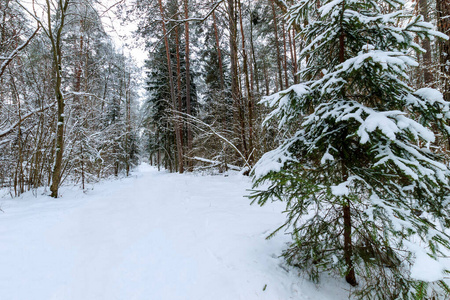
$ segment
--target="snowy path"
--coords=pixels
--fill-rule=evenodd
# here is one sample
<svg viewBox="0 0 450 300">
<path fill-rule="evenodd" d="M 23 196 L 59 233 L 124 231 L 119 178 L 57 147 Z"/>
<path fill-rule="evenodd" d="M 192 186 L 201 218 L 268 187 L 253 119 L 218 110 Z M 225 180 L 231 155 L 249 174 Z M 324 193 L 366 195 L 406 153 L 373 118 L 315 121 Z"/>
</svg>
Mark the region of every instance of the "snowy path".
<svg viewBox="0 0 450 300">
<path fill-rule="evenodd" d="M 196 300 L 279 299 L 347 299 L 346 286 L 331 280 L 318 289 L 311 283 L 297 276 L 295 271 L 288 272 L 280 266 L 283 260 L 278 257 L 287 240 L 287 236 L 279 235 L 269 241 L 265 240 L 266 233 L 282 223 L 281 206 L 274 204 L 266 207 L 250 206 L 248 199 L 243 197 L 250 186 L 249 179 L 241 176 L 203 176 L 170 174 L 142 165 L 132 178 L 101 183 L 86 195 L 75 188 L 63 190 L 63 197 L 56 200 L 43 196 L 36 198 L 29 193 L 20 199 L 0 199 L 0 205 L 5 212 L 0 214 L 0 299 L 15 300 L 115 300 L 165 300 L 188 299 Z"/>
</svg>

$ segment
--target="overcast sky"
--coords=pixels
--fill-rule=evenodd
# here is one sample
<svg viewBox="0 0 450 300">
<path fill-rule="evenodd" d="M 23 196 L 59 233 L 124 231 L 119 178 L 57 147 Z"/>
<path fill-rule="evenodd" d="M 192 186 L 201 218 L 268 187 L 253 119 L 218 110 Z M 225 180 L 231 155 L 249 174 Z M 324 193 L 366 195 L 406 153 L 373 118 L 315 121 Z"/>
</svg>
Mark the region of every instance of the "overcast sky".
<svg viewBox="0 0 450 300">
<path fill-rule="evenodd" d="M 115 14 L 116 9 L 115 5 L 119 0 L 100 0 L 100 4 L 97 8 L 99 13 L 102 17 L 102 21 L 106 32 L 110 35 L 117 46 L 124 49 L 125 54 L 129 54 L 135 60 L 139 67 L 143 67 L 145 60 L 147 57 L 146 52 L 143 48 L 138 46 L 136 34 L 133 33 L 137 28 L 137 24 L 133 23 L 123 24 L 122 20 L 118 19 Z M 124 0 L 125 2 L 129 2 L 128 0 Z"/>
</svg>

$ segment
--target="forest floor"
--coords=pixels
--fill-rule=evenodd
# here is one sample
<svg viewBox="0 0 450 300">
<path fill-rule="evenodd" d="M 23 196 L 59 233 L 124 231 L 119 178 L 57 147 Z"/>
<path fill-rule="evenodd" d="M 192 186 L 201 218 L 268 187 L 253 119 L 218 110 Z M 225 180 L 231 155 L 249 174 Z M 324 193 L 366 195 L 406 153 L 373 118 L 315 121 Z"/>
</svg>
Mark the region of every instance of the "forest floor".
<svg viewBox="0 0 450 300">
<path fill-rule="evenodd" d="M 290 238 L 282 233 L 269 240 L 264 239 L 269 233 L 283 223 L 282 204 L 274 203 L 261 207 L 250 204 L 250 200 L 244 197 L 251 185 L 249 178 L 237 174 L 209 176 L 170 174 L 143 164 L 128 178 L 105 181 L 84 192 L 77 187 L 63 187 L 60 199 L 49 198 L 41 190 L 37 196 L 30 192 L 17 199 L 0 198 L 0 274 L 0 298 L 11 300 L 179 300 L 225 300 L 252 299 L 283 300 L 288 299 L 335 300 L 348 299 L 347 285 L 341 280 L 325 278 L 319 286 L 300 276 L 297 270 L 286 266 L 279 256 Z"/>
</svg>

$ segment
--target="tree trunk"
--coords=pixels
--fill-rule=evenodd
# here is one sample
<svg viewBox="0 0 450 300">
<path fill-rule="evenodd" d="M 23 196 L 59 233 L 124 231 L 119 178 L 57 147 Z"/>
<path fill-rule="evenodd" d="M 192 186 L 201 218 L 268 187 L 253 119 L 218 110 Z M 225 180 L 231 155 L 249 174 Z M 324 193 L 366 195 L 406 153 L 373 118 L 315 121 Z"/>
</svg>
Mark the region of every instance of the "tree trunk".
<svg viewBox="0 0 450 300">
<path fill-rule="evenodd" d="M 295 49 L 295 37 L 291 36 L 291 30 L 288 29 L 287 32 L 289 40 L 289 45 L 290 53 L 292 64 L 292 71 L 294 84 L 297 84 L 296 76 L 297 70 L 296 56 Z"/>
<path fill-rule="evenodd" d="M 253 147 L 253 92 L 250 87 L 250 83 L 248 65 L 248 60 L 246 48 L 245 43 L 245 37 L 242 16 L 241 2 L 242 1 L 238 0 L 239 17 L 241 36 L 242 40 L 243 68 L 246 90 L 247 97 L 248 117 L 248 122 L 249 130 L 248 134 L 249 150 L 248 156 L 245 158 L 248 159 L 251 166 Z"/>
<path fill-rule="evenodd" d="M 240 136 L 242 147 L 242 151 L 247 158 L 247 143 L 245 133 L 245 117 L 241 101 L 242 97 L 240 89 L 239 80 L 238 64 L 237 47 L 237 19 L 234 0 L 227 0 L 228 6 L 229 25 L 230 33 L 230 51 L 231 69 L 231 90 L 232 94 L 233 102 L 236 108 L 235 113 L 235 120 L 238 120 L 239 122 L 235 128 L 237 128 L 236 132 L 241 135 Z"/>
<path fill-rule="evenodd" d="M 441 78 L 442 92 L 446 101 L 450 101 L 450 39 L 446 41 L 442 40 L 439 43 L 440 60 L 441 70 Z M 442 32 L 450 37 L 450 2 L 447 0 L 436 0 L 437 20 L 438 30 Z"/>
<path fill-rule="evenodd" d="M 185 22 L 185 49 L 186 71 L 186 111 L 189 117 L 192 115 L 191 104 L 191 91 L 190 87 L 191 83 L 190 74 L 190 60 L 189 29 L 189 22 Z M 190 123 L 188 121 L 187 126 L 187 137 L 188 151 L 188 155 L 191 156 L 193 144 L 192 146 L 192 131 Z M 184 0 L 185 19 L 189 19 L 189 0 Z M 192 166 L 193 162 L 190 160 L 188 160 L 188 170 L 192 172 Z"/>
<path fill-rule="evenodd" d="M 259 72 L 257 63 L 256 58 L 256 53 L 254 45 L 253 32 L 253 22 L 254 21 L 250 20 L 250 43 L 253 65 L 254 83 L 255 81 L 256 87 L 256 91 L 259 96 L 260 92 L 259 77 Z"/>
<path fill-rule="evenodd" d="M 81 173 L 82 185 L 82 189 L 85 190 L 85 180 L 84 163 L 84 157 L 83 146 L 81 143 Z"/>
<path fill-rule="evenodd" d="M 178 169 L 179 173 L 184 173 L 184 166 L 183 143 L 183 124 L 182 119 L 180 114 L 182 111 L 182 103 L 181 72 L 181 67 L 180 50 L 179 35 L 178 28 L 176 26 L 175 31 L 176 59 L 177 65 L 176 73 L 177 77 L 177 93 L 178 107 L 176 108 L 178 112 L 176 118 L 176 129 L 178 132 L 176 137 L 176 141 L 178 150 Z M 181 148 L 181 154 L 180 152 L 180 148 L 178 148 L 178 144 Z"/>
<path fill-rule="evenodd" d="M 219 38 L 217 25 L 216 21 L 215 12 L 212 13 L 213 19 L 213 25 L 215 34 L 216 46 L 218 54 L 218 58 L 220 75 L 220 83 L 221 91 L 223 91 L 225 87 L 224 76 L 223 67 L 222 56 L 220 48 L 220 43 Z"/>
<path fill-rule="evenodd" d="M 431 84 L 433 80 L 433 76 L 431 72 L 431 52 L 430 39 L 425 37 L 422 41 L 422 48 L 427 51 L 426 52 L 422 54 L 423 64 L 423 82 L 425 86 L 429 85 Z M 420 13 L 423 17 L 425 22 L 429 22 L 428 9 L 428 5 L 427 0 L 419 0 Z"/>
<path fill-rule="evenodd" d="M 265 94 L 266 96 L 270 95 L 270 84 L 266 61 L 264 61 L 263 64 L 264 79 L 265 85 Z"/>
<path fill-rule="evenodd" d="M 52 14 L 49 0 L 46 0 L 47 8 L 48 30 L 48 34 L 51 41 L 55 85 L 54 87 L 57 104 L 57 119 L 55 159 L 52 175 L 52 183 L 50 189 L 52 197 L 57 198 L 58 196 L 58 192 L 61 179 L 61 175 L 64 146 L 64 124 L 65 120 L 64 113 L 65 103 L 61 88 L 62 88 L 62 76 L 61 72 L 62 62 L 62 53 L 61 48 L 62 32 L 69 3 L 69 0 L 65 0 L 64 3 L 60 2 L 62 6 L 60 14 L 60 23 L 55 36 L 53 34 L 51 19 Z"/>
<path fill-rule="evenodd" d="M 347 199 L 347 203 L 343 205 L 344 232 L 344 258 L 347 265 L 347 273 L 345 277 L 346 281 L 352 286 L 356 286 L 357 284 L 355 273 L 352 260 L 353 250 L 351 233 L 352 235 L 352 228 L 351 215 L 350 204 Z"/>
<path fill-rule="evenodd" d="M 269 0 L 271 3 L 274 24 L 275 44 L 277 56 L 278 77 L 279 85 L 279 89 L 282 90 L 283 88 L 282 70 L 281 63 L 281 58 L 279 40 L 278 35 L 278 31 L 277 18 L 276 11 L 274 3 L 274 0 Z"/>
<path fill-rule="evenodd" d="M 126 176 L 129 176 L 130 170 L 131 151 L 132 149 L 130 148 L 131 144 L 131 93 L 130 89 L 131 87 L 131 72 L 126 75 L 128 75 L 128 79 L 126 82 L 126 115 L 126 134 L 125 138 L 126 158 Z"/>
<path fill-rule="evenodd" d="M 356 277 L 355 273 L 352 259 L 353 253 L 352 238 L 351 234 L 352 228 L 351 211 L 350 206 L 350 202 L 347 198 L 345 203 L 344 203 L 342 208 L 343 210 L 344 232 L 344 257 L 347 267 L 347 273 L 345 277 L 347 283 L 353 286 L 357 285 Z M 345 62 L 345 35 L 342 31 L 339 37 L 339 62 L 341 63 Z M 348 178 L 348 172 L 344 164 L 344 159 L 342 156 L 342 178 L 345 182 Z M 345 0 L 342 4 L 342 8 L 341 21 L 342 22 L 344 10 Z M 345 97 L 345 91 L 343 91 L 343 97 Z M 346 137 L 346 134 L 342 136 Z"/>
<path fill-rule="evenodd" d="M 174 122 L 173 120 L 175 134 L 176 138 L 177 154 L 182 164 L 178 166 L 182 169 L 179 170 L 181 174 L 183 172 L 182 167 L 183 167 L 182 163 L 183 157 L 182 148 L 181 137 L 178 124 L 178 117 L 175 111 L 177 107 L 176 102 L 175 88 L 174 86 L 170 55 L 170 49 L 165 25 L 164 8 L 163 10 L 162 0 L 158 0 L 162 20 L 161 21 L 163 30 L 164 40 L 166 51 L 166 55 L 168 66 L 169 85 L 172 105 L 173 107 L 173 112 Z"/>
<path fill-rule="evenodd" d="M 287 48 L 286 43 L 287 45 L 286 32 L 285 27 L 285 23 L 283 20 L 282 25 L 283 40 L 284 58 L 284 66 L 285 84 L 285 88 L 288 88 L 289 84 L 288 82 L 289 78 L 288 79 L 287 61 Z"/>
</svg>

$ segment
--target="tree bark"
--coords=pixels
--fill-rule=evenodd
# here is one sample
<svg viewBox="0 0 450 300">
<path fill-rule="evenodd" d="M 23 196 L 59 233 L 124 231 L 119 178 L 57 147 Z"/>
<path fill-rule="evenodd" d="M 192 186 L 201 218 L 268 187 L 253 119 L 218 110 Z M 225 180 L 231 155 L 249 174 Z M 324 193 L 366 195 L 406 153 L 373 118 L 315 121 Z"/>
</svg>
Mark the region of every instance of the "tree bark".
<svg viewBox="0 0 450 300">
<path fill-rule="evenodd" d="M 280 45 L 279 44 L 278 31 L 277 18 L 276 11 L 274 3 L 274 0 L 269 0 L 271 3 L 274 24 L 275 44 L 277 56 L 278 77 L 279 85 L 279 89 L 282 90 L 283 88 L 282 70 L 281 63 Z"/>
<path fill-rule="evenodd" d="M 245 37 L 242 16 L 241 2 L 242 1 L 238 0 L 239 18 L 241 35 L 243 60 L 243 70 L 247 97 L 248 117 L 248 122 L 249 130 L 248 134 L 249 152 L 246 158 L 250 163 L 251 166 L 253 147 L 253 92 L 250 87 L 250 83 L 248 65 L 248 59 L 245 42 Z"/>
<path fill-rule="evenodd" d="M 176 67 L 177 87 L 177 95 L 178 105 L 177 110 L 178 112 L 176 118 L 176 129 L 178 132 L 176 143 L 181 146 L 181 153 L 178 153 L 178 169 L 179 173 L 184 173 L 184 166 L 183 143 L 183 123 L 181 118 L 180 113 L 182 113 L 182 98 L 181 75 L 181 70 L 180 47 L 180 42 L 179 38 L 178 25 L 175 29 L 175 35 L 176 55 L 177 69 Z"/>
<path fill-rule="evenodd" d="M 220 75 L 220 86 L 222 91 L 223 91 L 225 87 L 224 74 L 223 69 L 223 65 L 222 54 L 220 48 L 220 44 L 217 25 L 215 14 L 215 12 L 212 13 L 213 19 L 213 25 L 215 34 L 216 46 L 218 54 L 218 58 Z"/>
<path fill-rule="evenodd" d="M 285 26 L 285 22 L 283 20 L 282 25 L 283 40 L 284 58 L 284 66 L 285 84 L 285 88 L 288 88 L 289 84 L 288 80 L 289 80 L 288 76 L 287 63 L 287 43 Z"/>
<path fill-rule="evenodd" d="M 126 82 L 126 95 L 125 93 L 126 101 L 126 135 L 125 139 L 126 155 L 126 176 L 129 176 L 130 171 L 131 149 L 130 150 L 131 142 L 131 134 L 131 90 L 130 92 L 131 84 L 131 72 L 130 72 L 126 75 L 128 75 L 128 79 Z"/>
<path fill-rule="evenodd" d="M 173 108 L 173 114 L 174 120 L 173 122 L 176 139 L 177 153 L 179 160 L 180 173 L 184 172 L 183 171 L 182 166 L 183 155 L 182 150 L 181 137 L 178 124 L 178 117 L 175 111 L 177 107 L 176 102 L 175 88 L 174 86 L 170 55 L 170 51 L 168 39 L 165 22 L 164 9 L 162 4 L 162 0 L 158 0 L 160 10 L 162 26 L 163 30 L 164 40 L 166 51 L 166 55 L 168 66 L 169 85 L 170 91 L 171 100 Z"/>
<path fill-rule="evenodd" d="M 298 83 L 297 76 L 297 57 L 296 53 L 295 36 L 294 31 L 288 30 L 288 32 L 287 32 L 289 36 L 290 49 L 291 57 L 293 65 L 293 76 L 294 84 L 296 84 Z M 291 34 L 292 31 L 292 36 Z"/>
<path fill-rule="evenodd" d="M 48 27 L 47 29 L 49 37 L 51 41 L 54 73 L 54 78 L 55 82 L 54 87 L 57 105 L 57 119 L 55 159 L 52 175 L 52 183 L 50 189 L 52 197 L 57 198 L 58 196 L 58 192 L 61 179 L 61 175 L 64 146 L 64 126 L 65 118 L 64 113 L 65 103 L 62 91 L 62 76 L 61 72 L 62 62 L 62 53 L 61 49 L 62 33 L 66 15 L 69 4 L 69 0 L 61 1 L 59 6 L 60 12 L 60 23 L 57 29 L 56 35 L 55 37 L 52 30 L 51 13 L 51 8 L 49 0 L 46 0 L 47 8 L 47 13 Z"/>
<path fill-rule="evenodd" d="M 253 65 L 253 72 L 254 76 L 252 76 L 252 82 L 255 82 L 256 86 L 256 91 L 258 95 L 260 94 L 259 75 L 258 65 L 256 59 L 256 53 L 254 45 L 253 32 L 253 22 L 254 21 L 250 20 L 250 40 L 251 54 Z M 253 91 L 253 86 L 252 89 Z"/>
<path fill-rule="evenodd" d="M 189 116 L 193 115 L 192 114 L 191 105 L 191 93 L 190 64 L 190 51 L 189 28 L 189 22 L 185 22 L 185 49 L 186 71 L 186 111 Z M 188 155 L 190 156 L 193 147 L 192 142 L 192 130 L 190 125 L 188 121 L 187 126 L 187 133 Z M 189 19 L 189 0 L 184 0 L 185 19 Z M 188 162 L 188 170 L 192 172 L 192 162 L 190 159 Z"/>
<path fill-rule="evenodd" d="M 238 66 L 237 45 L 237 19 L 234 0 L 227 0 L 228 6 L 229 27 L 230 31 L 230 53 L 231 69 L 231 90 L 232 94 L 233 102 L 236 108 L 235 115 L 235 120 L 238 120 L 239 122 L 236 127 L 237 128 L 237 132 L 240 136 L 242 148 L 242 153 L 243 151 L 245 157 L 247 157 L 247 143 L 245 133 L 245 117 L 241 101 L 242 97 L 240 89 L 239 78 Z"/>
<path fill-rule="evenodd" d="M 423 82 L 426 86 L 431 84 L 433 80 L 433 76 L 431 72 L 431 52 L 430 39 L 425 37 L 422 41 L 422 48 L 427 51 L 426 52 L 422 54 L 423 64 Z M 428 9 L 428 5 L 427 0 L 419 0 L 420 13 L 423 17 L 425 22 L 429 22 Z"/>
<path fill-rule="evenodd" d="M 351 213 L 350 202 L 347 198 L 344 202 L 342 207 L 343 211 L 344 231 L 344 257 L 347 267 L 347 273 L 345 277 L 346 280 L 350 285 L 355 286 L 357 285 L 356 277 L 352 259 L 353 254 L 352 235 L 352 226 Z M 341 63 L 345 62 L 345 35 L 342 30 L 339 37 L 339 62 Z M 345 166 L 345 159 L 346 158 L 342 157 L 342 178 L 345 182 L 348 178 L 348 172 Z M 345 6 L 345 1 L 342 2 L 341 19 L 341 23 L 343 19 L 344 10 Z M 344 99 L 345 97 L 345 89 L 342 92 Z M 346 134 L 342 136 L 346 137 Z"/>
<path fill-rule="evenodd" d="M 270 95 L 270 84 L 266 61 L 264 61 L 263 64 L 264 79 L 265 85 L 265 94 L 266 96 Z"/>
<path fill-rule="evenodd" d="M 439 47 L 441 71 L 441 76 L 442 92 L 446 101 L 450 101 L 450 39 L 448 40 L 441 40 L 439 43 Z M 447 0 L 436 0 L 437 20 L 438 30 L 442 32 L 450 37 L 450 2 Z"/>
<path fill-rule="evenodd" d="M 353 263 L 352 258 L 353 253 L 352 240 L 351 233 L 352 235 L 352 226 L 351 215 L 350 204 L 347 199 L 347 203 L 343 205 L 344 232 L 344 258 L 347 265 L 347 273 L 345 277 L 346 281 L 352 286 L 356 286 L 357 284 Z"/>
</svg>

